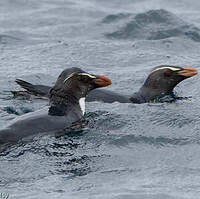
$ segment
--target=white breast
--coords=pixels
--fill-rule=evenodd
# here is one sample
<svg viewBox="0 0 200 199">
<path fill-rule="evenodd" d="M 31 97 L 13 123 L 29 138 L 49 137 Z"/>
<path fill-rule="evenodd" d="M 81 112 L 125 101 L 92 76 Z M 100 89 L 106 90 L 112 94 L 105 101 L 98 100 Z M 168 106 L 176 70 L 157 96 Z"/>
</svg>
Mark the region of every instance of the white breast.
<svg viewBox="0 0 200 199">
<path fill-rule="evenodd" d="M 84 116 L 85 113 L 85 98 L 80 98 L 79 103 L 80 107 Z"/>
</svg>

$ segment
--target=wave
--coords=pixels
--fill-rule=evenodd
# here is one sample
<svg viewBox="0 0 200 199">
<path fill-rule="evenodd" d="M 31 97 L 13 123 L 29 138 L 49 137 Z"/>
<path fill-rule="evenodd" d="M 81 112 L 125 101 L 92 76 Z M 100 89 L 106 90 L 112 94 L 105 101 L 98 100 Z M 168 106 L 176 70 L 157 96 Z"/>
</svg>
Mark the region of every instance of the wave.
<svg viewBox="0 0 200 199">
<path fill-rule="evenodd" d="M 122 19 L 124 19 L 132 15 L 129 13 L 120 13 L 118 14 L 112 14 L 105 17 L 102 21 L 102 23 L 109 23 L 116 22 Z"/>
<path fill-rule="evenodd" d="M 11 36 L 2 34 L 0 34 L 0 44 L 15 44 L 15 43 L 20 41 L 20 39 L 16 37 Z"/>
<path fill-rule="evenodd" d="M 126 24 L 115 31 L 110 33 L 105 33 L 104 36 L 110 39 L 129 39 L 133 40 L 137 39 L 144 40 L 142 39 L 151 40 L 159 40 L 172 37 L 179 37 L 183 36 L 193 40 L 197 42 L 200 42 L 200 29 L 191 24 L 188 23 L 184 21 L 172 13 L 163 9 L 158 9 L 160 10 L 152 10 L 142 13 L 138 14 L 135 16 L 130 18 Z M 121 18 L 119 14 L 117 18 Z M 107 18 L 107 22 L 109 18 L 109 16 L 108 15 Z M 105 20 L 106 18 L 104 18 L 104 22 Z"/>
</svg>

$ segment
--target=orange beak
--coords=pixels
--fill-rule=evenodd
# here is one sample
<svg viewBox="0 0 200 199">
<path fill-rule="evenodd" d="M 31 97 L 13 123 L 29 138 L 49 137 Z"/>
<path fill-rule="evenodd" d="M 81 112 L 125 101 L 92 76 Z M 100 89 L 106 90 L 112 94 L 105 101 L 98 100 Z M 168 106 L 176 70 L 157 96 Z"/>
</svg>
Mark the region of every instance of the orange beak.
<svg viewBox="0 0 200 199">
<path fill-rule="evenodd" d="M 112 84 L 112 81 L 108 78 L 104 76 L 100 76 L 98 75 L 95 77 L 98 77 L 94 80 L 95 84 L 96 84 L 100 87 L 104 87 L 108 86 Z"/>
<path fill-rule="evenodd" d="M 191 77 L 197 75 L 198 73 L 197 69 L 196 69 L 192 67 L 183 67 L 183 70 L 182 70 L 176 73 L 182 76 L 189 77 Z"/>
</svg>

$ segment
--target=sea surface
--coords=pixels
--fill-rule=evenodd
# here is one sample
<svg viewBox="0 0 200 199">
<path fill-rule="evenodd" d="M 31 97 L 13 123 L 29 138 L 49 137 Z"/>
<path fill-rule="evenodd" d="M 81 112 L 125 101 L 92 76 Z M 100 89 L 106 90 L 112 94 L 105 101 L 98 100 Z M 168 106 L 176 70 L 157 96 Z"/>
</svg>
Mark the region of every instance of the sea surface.
<svg viewBox="0 0 200 199">
<path fill-rule="evenodd" d="M 72 132 L 60 137 L 49 135 L 35 137 L 33 141 L 11 147 L 0 155 L 0 188 L 1 198 L 18 199 L 156 199 L 200 199 L 200 79 L 198 75 L 180 83 L 175 90 L 178 96 L 189 98 L 170 103 L 121 104 L 116 102 L 111 104 L 99 102 L 86 103 L 86 118 L 89 122 L 87 127 L 79 132 Z M 164 64 L 195 67 L 200 71 L 200 0 L 175 0 L 171 1 L 161 0 L 19 0 L 0 0 L 0 127 L 2 128 L 15 118 L 32 111 L 38 110 L 49 103 L 44 100 L 25 100 L 13 99 L 10 91 L 20 89 L 15 82 L 15 78 L 21 78 L 32 83 L 52 85 L 62 70 L 69 67 L 80 67 L 88 72 L 105 75 L 112 79 L 113 84 L 107 89 L 124 94 L 130 94 L 138 90 L 153 67 Z"/>
</svg>

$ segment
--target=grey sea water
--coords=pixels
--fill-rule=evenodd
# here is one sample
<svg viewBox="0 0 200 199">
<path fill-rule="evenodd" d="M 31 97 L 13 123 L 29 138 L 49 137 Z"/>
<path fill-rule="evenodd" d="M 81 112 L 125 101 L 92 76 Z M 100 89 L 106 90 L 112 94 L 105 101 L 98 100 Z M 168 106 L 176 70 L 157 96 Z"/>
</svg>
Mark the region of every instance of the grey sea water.
<svg viewBox="0 0 200 199">
<path fill-rule="evenodd" d="M 80 132 L 73 132 L 67 135 L 60 137 L 49 136 L 35 137 L 33 141 L 22 145 L 13 146 L 6 151 L 0 154 L 0 193 L 9 194 L 9 199 L 50 199 L 138 199 L 200 199 L 200 80 L 198 75 L 181 83 L 176 89 L 177 96 L 192 97 L 172 103 L 121 104 L 117 103 L 109 104 L 98 102 L 88 103 L 86 118 L 89 122 L 88 127 Z M 61 71 L 66 68 L 74 66 L 82 68 L 87 71 L 105 75 L 111 78 L 113 83 L 108 89 L 126 94 L 131 93 L 138 90 L 153 67 L 163 64 L 169 64 L 181 66 L 191 66 L 200 69 L 200 2 L 196 0 L 176 0 L 172 1 L 158 0 L 100 0 L 42 0 L 38 1 L 30 0 L 0 0 L 0 126 L 8 125 L 9 121 L 27 112 L 37 110 L 45 106 L 48 102 L 40 100 L 21 100 L 13 99 L 10 90 L 19 89 L 13 80 L 17 78 L 22 78 L 33 83 L 52 85 Z"/>
</svg>

